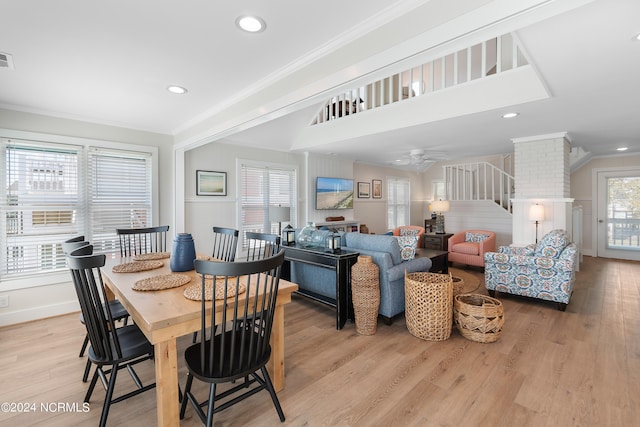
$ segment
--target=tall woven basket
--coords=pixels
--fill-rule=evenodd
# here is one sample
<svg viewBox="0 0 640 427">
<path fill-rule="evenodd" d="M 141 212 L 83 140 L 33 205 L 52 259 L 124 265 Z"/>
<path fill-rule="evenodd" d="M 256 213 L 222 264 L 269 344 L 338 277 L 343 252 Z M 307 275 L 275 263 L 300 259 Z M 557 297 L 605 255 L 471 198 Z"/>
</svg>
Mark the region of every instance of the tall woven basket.
<svg viewBox="0 0 640 427">
<path fill-rule="evenodd" d="M 376 333 L 377 325 L 378 310 L 380 301 L 379 276 L 379 268 L 372 260 L 372 256 L 359 256 L 357 261 L 352 268 L 352 296 L 357 333 L 364 335 L 372 335 Z"/>
<path fill-rule="evenodd" d="M 405 315 L 407 328 L 411 334 L 418 338 L 433 341 L 439 341 L 448 339 L 451 333 L 452 325 L 452 300 L 453 288 L 451 275 L 425 272 L 417 272 L 415 273 L 405 273 Z"/>
<path fill-rule="evenodd" d="M 485 343 L 494 342 L 500 338 L 503 324 L 504 324 L 504 315 L 502 303 L 498 300 L 488 296 L 477 294 L 465 294 L 454 297 L 454 320 L 458 330 L 465 338 L 478 342 Z"/>
</svg>

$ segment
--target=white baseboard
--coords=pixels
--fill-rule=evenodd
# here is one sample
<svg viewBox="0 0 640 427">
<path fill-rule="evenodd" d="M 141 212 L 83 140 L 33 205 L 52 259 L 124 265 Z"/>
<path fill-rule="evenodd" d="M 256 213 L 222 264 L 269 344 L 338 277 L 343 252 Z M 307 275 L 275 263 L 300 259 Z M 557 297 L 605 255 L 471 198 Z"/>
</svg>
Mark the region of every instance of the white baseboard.
<svg viewBox="0 0 640 427">
<path fill-rule="evenodd" d="M 56 316 L 76 312 L 80 310 L 77 300 L 75 301 L 69 301 L 46 306 L 40 306 L 28 309 L 6 313 L 0 313 L 0 326 L 6 326 Z"/>
</svg>

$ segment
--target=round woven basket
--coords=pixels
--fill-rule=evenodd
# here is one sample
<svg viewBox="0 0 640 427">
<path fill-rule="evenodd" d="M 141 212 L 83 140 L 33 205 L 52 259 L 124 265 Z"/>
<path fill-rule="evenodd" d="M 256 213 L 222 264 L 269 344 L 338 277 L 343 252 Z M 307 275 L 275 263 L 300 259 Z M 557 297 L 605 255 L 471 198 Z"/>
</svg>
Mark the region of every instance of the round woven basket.
<svg viewBox="0 0 640 427">
<path fill-rule="evenodd" d="M 352 266 L 352 296 L 357 333 L 364 335 L 372 335 L 376 333 L 377 325 L 378 310 L 380 301 L 379 278 L 379 268 L 372 260 L 372 256 L 359 256 L 357 263 Z"/>
<path fill-rule="evenodd" d="M 451 275 L 423 272 L 405 273 L 405 315 L 407 328 L 411 334 L 418 338 L 433 341 L 439 341 L 448 339 L 451 333 L 452 325 L 452 298 L 453 288 Z"/>
<path fill-rule="evenodd" d="M 487 296 L 476 294 L 457 295 L 454 299 L 454 320 L 458 330 L 465 338 L 478 342 L 485 343 L 494 342 L 500 338 L 502 327 L 504 323 L 504 316 L 502 303 L 497 299 Z"/>
</svg>

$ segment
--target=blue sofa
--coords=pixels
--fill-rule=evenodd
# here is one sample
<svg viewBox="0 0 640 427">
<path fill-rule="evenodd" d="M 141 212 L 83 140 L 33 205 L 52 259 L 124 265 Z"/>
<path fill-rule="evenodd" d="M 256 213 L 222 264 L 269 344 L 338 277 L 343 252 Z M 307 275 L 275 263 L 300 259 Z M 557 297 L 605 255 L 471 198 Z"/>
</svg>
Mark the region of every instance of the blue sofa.
<svg viewBox="0 0 640 427">
<path fill-rule="evenodd" d="M 343 234 L 343 249 L 357 251 L 362 255 L 369 255 L 379 268 L 380 300 L 379 313 L 387 324 L 391 324 L 391 319 L 398 314 L 403 313 L 405 305 L 404 278 L 405 272 L 429 271 L 431 267 L 431 259 L 424 257 L 419 257 L 403 262 L 396 237 L 387 235 L 372 235 L 353 232 Z M 291 280 L 298 284 L 300 288 L 326 297 L 335 299 L 336 284 L 334 271 L 304 263 L 291 263 Z"/>
</svg>

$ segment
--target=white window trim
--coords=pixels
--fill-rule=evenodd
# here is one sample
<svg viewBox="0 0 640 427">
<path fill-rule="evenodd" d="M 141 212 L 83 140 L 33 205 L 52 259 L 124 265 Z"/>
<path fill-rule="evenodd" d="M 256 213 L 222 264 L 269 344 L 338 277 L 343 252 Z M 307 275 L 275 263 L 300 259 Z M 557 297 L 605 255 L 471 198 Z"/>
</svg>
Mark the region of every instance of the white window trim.
<svg viewBox="0 0 640 427">
<path fill-rule="evenodd" d="M 236 187 L 236 224 L 238 224 L 238 229 L 240 229 L 242 224 L 242 196 L 240 182 L 241 184 L 242 164 L 262 168 L 267 167 L 274 168 L 291 169 L 294 171 L 296 178 L 296 192 L 294 202 L 297 203 L 300 176 L 299 172 L 299 168 L 296 164 L 269 162 L 237 158 L 236 161 L 236 181 L 238 184 Z M 290 224 L 297 224 L 297 218 L 290 218 Z M 296 207 L 297 216 L 299 215 L 297 205 Z"/>
<path fill-rule="evenodd" d="M 89 147 L 98 147 L 129 151 L 137 151 L 151 153 L 152 157 L 152 220 L 155 225 L 159 220 L 159 209 L 158 160 L 158 147 L 152 146 L 92 139 L 68 136 L 56 135 L 0 128 L 0 137 L 10 139 L 12 138 L 44 142 L 66 144 L 82 146 L 86 149 Z M 15 278 L 3 279 L 0 288 L 0 292 L 10 291 L 70 282 L 71 278 L 68 271 L 59 271 L 43 274 L 23 275 Z"/>
</svg>

